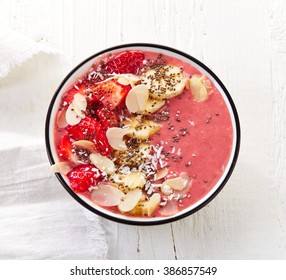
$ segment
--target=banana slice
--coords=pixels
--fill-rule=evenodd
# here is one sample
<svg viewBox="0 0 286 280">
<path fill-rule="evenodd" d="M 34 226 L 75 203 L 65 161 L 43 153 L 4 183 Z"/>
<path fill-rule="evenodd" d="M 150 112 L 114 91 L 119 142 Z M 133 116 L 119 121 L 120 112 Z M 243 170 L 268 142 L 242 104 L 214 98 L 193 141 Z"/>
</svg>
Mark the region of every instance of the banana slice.
<svg viewBox="0 0 286 280">
<path fill-rule="evenodd" d="M 203 82 L 200 78 L 196 77 L 192 77 L 189 81 L 189 85 L 191 90 L 191 92 L 194 97 L 196 101 L 201 102 L 202 102 L 208 99 L 208 94 L 207 89 Z"/>
<path fill-rule="evenodd" d="M 138 150 L 139 152 L 139 156 L 143 157 L 141 158 L 146 158 L 147 156 L 148 154 L 149 156 L 152 146 L 149 144 L 145 143 L 141 143 L 139 146 Z"/>
<path fill-rule="evenodd" d="M 142 195 L 142 191 L 138 189 L 136 189 L 127 193 L 121 202 L 119 203 L 118 208 L 121 212 L 128 212 L 130 211 L 136 206 Z"/>
<path fill-rule="evenodd" d="M 74 142 L 73 141 L 73 145 L 74 145 L 79 148 L 89 151 L 92 151 L 90 152 L 94 151 L 95 147 L 95 143 L 92 142 L 87 140 L 79 140 Z"/>
<path fill-rule="evenodd" d="M 141 143 L 138 148 L 136 148 L 124 151 L 115 151 L 115 156 L 116 160 L 115 162 L 119 165 L 124 166 L 137 167 L 143 163 L 150 152 L 151 150 L 151 144 Z"/>
<path fill-rule="evenodd" d="M 144 84 L 148 87 L 150 96 L 155 99 L 162 100 L 168 99 L 178 95 L 182 93 L 185 87 L 185 77 L 184 73 L 179 67 L 170 65 L 162 65 L 157 67 L 146 72 L 141 78 L 142 84 Z"/>
<path fill-rule="evenodd" d="M 134 117 L 133 117 L 128 120 L 124 121 L 124 123 L 128 128 L 128 136 L 142 140 L 146 140 L 159 131 L 162 126 L 163 125 L 154 122 L 150 120 L 141 119 L 139 120 Z"/>
<path fill-rule="evenodd" d="M 141 140 L 146 140 L 159 131 L 162 126 L 162 125 L 149 120 L 147 121 L 146 121 L 142 124 L 136 127 L 135 128 L 131 135 L 129 133 L 129 136 L 137 138 Z"/>
<path fill-rule="evenodd" d="M 57 172 L 61 174 L 66 175 L 71 169 L 71 167 L 70 167 L 68 162 L 60 162 L 53 164 L 51 167 L 51 171 L 55 173 L 57 173 Z"/>
<path fill-rule="evenodd" d="M 146 105 L 149 95 L 148 87 L 145 85 L 141 84 L 132 88 L 127 95 L 125 102 L 127 108 L 130 113 L 139 113 L 139 112 L 144 110 L 146 106 Z"/>
<path fill-rule="evenodd" d="M 158 110 L 162 107 L 163 107 L 166 101 L 164 100 L 158 100 L 150 98 L 149 98 L 146 103 L 144 111 L 141 111 L 140 114 L 146 115 L 150 115 Z"/>
<path fill-rule="evenodd" d="M 140 200 L 138 203 L 128 214 L 139 216 L 151 216 L 157 208 L 160 203 L 161 199 L 161 197 L 159 193 L 154 193 L 150 198 L 149 200 Z"/>
<path fill-rule="evenodd" d="M 122 184 L 123 182 L 124 187 L 130 190 L 132 190 L 138 188 L 143 188 L 143 187 L 146 182 L 145 176 L 143 173 L 135 171 L 133 171 L 123 177 L 122 180 Z"/>
<path fill-rule="evenodd" d="M 105 156 L 103 156 L 99 154 L 92 153 L 89 157 L 92 163 L 100 170 L 110 175 L 111 173 L 112 175 L 115 171 L 115 166 L 112 160 L 111 160 Z"/>
<path fill-rule="evenodd" d="M 96 189 L 92 190 L 91 195 L 91 200 L 97 204 L 101 206 L 115 206 L 119 204 L 125 196 L 126 195 L 113 185 L 107 183 L 103 184 L 104 183 L 96 185 Z"/>
</svg>

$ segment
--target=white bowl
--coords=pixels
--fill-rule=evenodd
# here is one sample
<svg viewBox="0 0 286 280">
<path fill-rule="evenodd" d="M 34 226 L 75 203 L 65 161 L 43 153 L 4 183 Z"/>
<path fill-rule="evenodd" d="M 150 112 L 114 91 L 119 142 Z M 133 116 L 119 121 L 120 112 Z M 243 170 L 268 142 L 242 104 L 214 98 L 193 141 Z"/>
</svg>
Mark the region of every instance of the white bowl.
<svg viewBox="0 0 286 280">
<path fill-rule="evenodd" d="M 56 173 L 57 178 L 66 190 L 70 193 L 72 197 L 82 205 L 94 213 L 117 222 L 136 225 L 153 225 L 171 222 L 185 217 L 199 210 L 207 204 L 219 193 L 226 183 L 231 175 L 236 163 L 239 151 L 240 143 L 240 128 L 238 115 L 234 104 L 229 93 L 223 84 L 211 70 L 201 62 L 190 55 L 169 47 L 159 45 L 144 43 L 136 43 L 132 44 L 120 45 L 102 51 L 93 55 L 82 62 L 73 69 L 64 79 L 56 91 L 51 101 L 48 111 L 46 119 L 45 135 L 46 141 L 46 148 L 51 165 L 59 161 L 54 143 L 54 132 L 55 116 L 61 100 L 61 97 L 64 93 L 76 80 L 87 72 L 99 57 L 115 51 L 134 50 L 151 51 L 164 54 L 178 58 L 192 65 L 211 80 L 223 97 L 229 111 L 231 118 L 233 130 L 233 140 L 231 154 L 227 165 L 220 179 L 211 190 L 201 199 L 194 204 L 170 217 L 152 217 L 148 218 L 140 217 L 125 216 L 108 211 L 94 204 L 83 196 L 73 191 L 69 186 L 67 179 L 59 173 Z"/>
</svg>

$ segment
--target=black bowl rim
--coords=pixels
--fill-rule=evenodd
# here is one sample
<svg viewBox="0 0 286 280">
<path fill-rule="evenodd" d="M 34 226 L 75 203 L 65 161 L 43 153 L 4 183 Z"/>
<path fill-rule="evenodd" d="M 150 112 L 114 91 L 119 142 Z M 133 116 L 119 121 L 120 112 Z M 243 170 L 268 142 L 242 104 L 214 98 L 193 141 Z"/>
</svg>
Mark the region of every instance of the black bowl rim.
<svg viewBox="0 0 286 280">
<path fill-rule="evenodd" d="M 223 90 L 229 102 L 235 119 L 237 139 L 233 159 L 230 168 L 223 181 L 213 194 L 201 204 L 195 208 L 175 217 L 166 218 L 162 220 L 150 221 L 147 219 L 144 221 L 135 221 L 131 219 L 123 219 L 125 218 L 111 216 L 100 211 L 92 207 L 77 195 L 67 184 L 60 173 L 54 173 L 62 185 L 71 196 L 79 203 L 90 211 L 98 215 L 113 221 L 125 224 L 134 225 L 157 225 L 169 223 L 182 219 L 198 211 L 212 201 L 223 188 L 229 179 L 233 171 L 237 161 L 240 147 L 241 129 L 238 114 L 234 103 L 227 89 L 217 76 L 207 66 L 197 59 L 186 53 L 168 46 L 150 43 L 130 43 L 128 44 L 123 44 L 111 47 L 92 55 L 80 63 L 70 71 L 61 83 L 55 92 L 50 103 L 47 113 L 45 127 L 45 131 L 46 151 L 51 165 L 55 163 L 51 150 L 49 134 L 49 128 L 51 115 L 54 103 L 60 91 L 72 74 L 73 74 L 82 66 L 91 60 L 107 52 L 109 52 L 124 48 L 148 47 L 166 50 L 180 55 L 196 63 L 205 70 L 213 77 Z"/>
</svg>

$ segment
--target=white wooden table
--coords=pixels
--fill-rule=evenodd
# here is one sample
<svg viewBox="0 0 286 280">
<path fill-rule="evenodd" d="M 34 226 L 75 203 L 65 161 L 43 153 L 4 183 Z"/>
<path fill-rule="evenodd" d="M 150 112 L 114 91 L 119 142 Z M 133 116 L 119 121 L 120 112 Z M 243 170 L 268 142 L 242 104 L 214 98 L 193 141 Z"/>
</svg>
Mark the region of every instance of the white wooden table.
<svg viewBox="0 0 286 280">
<path fill-rule="evenodd" d="M 0 23 L 25 34 L 36 40 L 46 40 L 64 53 L 75 65 L 88 56 L 100 50 L 117 44 L 133 42 L 148 42 L 168 45 L 186 52 L 203 61 L 221 78 L 235 101 L 240 117 L 242 132 L 241 152 L 236 168 L 231 178 L 223 190 L 208 206 L 191 216 L 180 221 L 167 225 L 148 227 L 137 227 L 118 224 L 117 248 L 112 248 L 109 253 L 109 258 L 120 259 L 286 259 L 286 86 L 286 2 L 282 0 L 239 0 L 192 0 L 110 0 L 68 1 L 61 0 L 47 1 L 9 0 L 0 2 Z M 52 93 L 55 89 L 56 84 L 48 84 Z M 52 73 L 47 73 L 51 78 Z"/>
</svg>

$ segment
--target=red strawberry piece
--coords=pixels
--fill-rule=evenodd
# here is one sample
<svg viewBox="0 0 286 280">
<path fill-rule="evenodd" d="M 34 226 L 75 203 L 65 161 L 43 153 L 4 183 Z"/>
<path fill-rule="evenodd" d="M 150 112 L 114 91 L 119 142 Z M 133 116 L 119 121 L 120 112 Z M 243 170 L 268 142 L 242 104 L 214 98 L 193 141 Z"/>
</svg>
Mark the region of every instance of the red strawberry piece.
<svg viewBox="0 0 286 280">
<path fill-rule="evenodd" d="M 64 135 L 61 139 L 58 147 L 59 155 L 63 160 L 69 160 L 74 161 L 75 157 L 75 155 L 72 151 L 73 147 L 72 148 L 72 143 L 69 136 L 68 135 Z"/>
<path fill-rule="evenodd" d="M 102 126 L 104 130 L 106 130 L 111 127 L 117 126 L 119 122 L 119 118 L 117 114 L 112 110 L 111 110 L 107 107 L 106 107 L 102 104 L 97 108 L 95 113 L 97 118 Z"/>
<path fill-rule="evenodd" d="M 109 144 L 106 135 L 106 133 L 103 129 L 99 132 L 98 132 L 95 138 L 94 142 L 96 142 L 96 148 L 99 153 L 104 156 L 110 156 L 111 154 L 111 148 Z"/>
<path fill-rule="evenodd" d="M 80 121 L 77 125 L 71 126 L 70 125 L 66 127 L 66 129 L 70 137 L 77 141 L 78 140 L 86 140 L 94 142 L 97 150 L 100 154 L 105 155 L 110 155 L 110 147 L 107 140 L 105 130 L 104 130 L 99 122 L 91 117 L 85 116 L 85 118 Z"/>
<path fill-rule="evenodd" d="M 88 103 L 95 103 L 99 101 L 112 110 L 113 109 L 124 101 L 126 96 L 130 90 L 132 86 L 125 86 L 121 85 L 114 80 L 110 80 L 96 84 L 93 90 L 93 94 L 88 96 Z"/>
<path fill-rule="evenodd" d="M 145 55 L 142 52 L 138 51 L 127 51 L 114 56 L 110 57 L 105 63 L 101 65 L 101 69 L 103 73 L 110 74 L 114 73 L 121 74 L 127 73 L 134 74 L 138 74 L 140 69 L 143 67 L 143 60 L 145 59 Z"/>
<path fill-rule="evenodd" d="M 102 128 L 99 122 L 91 117 L 85 116 L 85 118 L 80 121 L 77 125 L 70 126 L 69 124 L 66 128 L 66 129 L 71 137 L 75 140 L 87 140 L 92 141 L 97 133 L 101 131 L 103 129 Z"/>
<path fill-rule="evenodd" d="M 69 179 L 70 185 L 73 190 L 78 193 L 82 193 L 88 190 L 89 187 L 94 186 L 95 186 L 100 179 L 101 172 L 94 166 L 92 165 L 81 165 L 74 168 L 67 174 L 67 178 Z"/>
<path fill-rule="evenodd" d="M 65 106 L 69 104 L 70 104 L 73 99 L 75 94 L 78 93 L 83 94 L 81 95 L 86 95 L 85 91 L 87 87 L 82 83 L 80 84 L 78 83 L 75 85 L 67 91 L 66 92 L 63 96 L 62 101 L 62 105 Z"/>
</svg>

